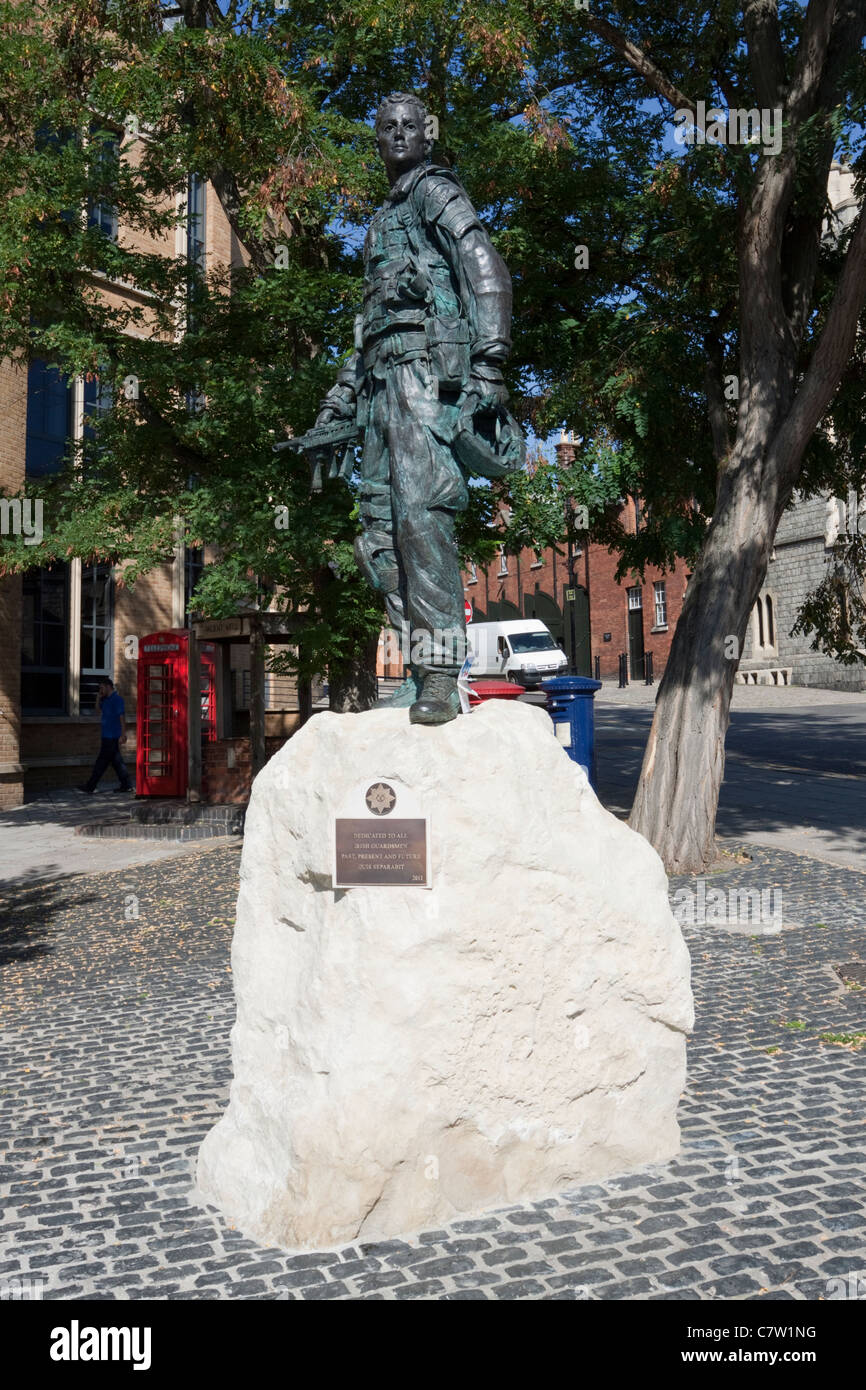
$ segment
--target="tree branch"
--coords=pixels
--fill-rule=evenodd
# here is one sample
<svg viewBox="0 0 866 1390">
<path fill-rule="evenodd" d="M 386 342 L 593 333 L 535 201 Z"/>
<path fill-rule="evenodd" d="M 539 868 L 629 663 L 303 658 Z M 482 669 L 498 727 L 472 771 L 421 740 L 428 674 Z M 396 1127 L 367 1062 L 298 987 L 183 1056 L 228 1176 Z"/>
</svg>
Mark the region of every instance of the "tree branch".
<svg viewBox="0 0 866 1390">
<path fill-rule="evenodd" d="M 621 31 L 607 21 L 584 12 L 584 19 L 590 29 L 612 47 L 639 75 L 643 76 L 654 90 L 675 109 L 696 113 L 696 102 L 686 95 Z"/>
<path fill-rule="evenodd" d="M 721 465 L 728 453 L 730 443 L 728 418 L 722 384 L 723 370 L 723 354 L 721 340 L 713 334 L 705 336 L 704 343 L 706 357 L 705 364 L 705 383 L 708 413 L 714 456 L 717 464 Z"/>
<path fill-rule="evenodd" d="M 801 174 L 801 187 L 797 193 L 782 248 L 782 265 L 785 305 L 796 341 L 800 342 L 805 332 L 819 258 L 823 219 L 827 201 L 827 182 L 835 144 L 829 113 L 846 100 L 845 81 L 853 56 L 860 52 L 866 30 L 866 0 L 840 0 L 837 6 L 837 17 L 832 31 L 816 102 L 817 109 L 828 114 L 823 137 L 816 149 L 811 169 Z"/>
<path fill-rule="evenodd" d="M 170 434 L 170 446 L 177 462 L 192 472 L 200 472 L 203 465 L 209 465 L 210 461 L 208 456 L 180 442 L 175 434 L 173 425 L 151 401 L 139 383 L 139 393 L 136 403 L 140 415 L 150 427 L 166 431 Z"/>
<path fill-rule="evenodd" d="M 777 0 L 746 0 L 743 9 L 743 16 L 753 83 L 758 105 L 765 108 L 773 108 L 781 101 L 785 80 L 785 56 L 779 29 Z"/>
<path fill-rule="evenodd" d="M 789 139 L 793 139 L 799 126 L 814 112 L 832 33 L 837 0 L 809 0 L 795 69 L 785 104 L 785 111 L 790 130 Z"/>
<path fill-rule="evenodd" d="M 769 473 L 778 472 L 784 487 L 796 481 L 802 456 L 808 443 L 834 395 L 845 367 L 853 351 L 860 316 L 866 303 L 866 213 L 861 211 L 820 339 L 787 417 L 768 451 L 766 465 Z"/>
</svg>

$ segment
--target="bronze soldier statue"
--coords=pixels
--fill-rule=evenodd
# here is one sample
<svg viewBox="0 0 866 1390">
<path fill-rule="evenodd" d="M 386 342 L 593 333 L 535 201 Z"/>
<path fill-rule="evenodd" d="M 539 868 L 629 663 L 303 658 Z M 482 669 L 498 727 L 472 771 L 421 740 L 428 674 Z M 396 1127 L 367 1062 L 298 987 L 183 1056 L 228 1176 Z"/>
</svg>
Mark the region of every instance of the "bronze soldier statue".
<svg viewBox="0 0 866 1390">
<path fill-rule="evenodd" d="M 411 703 L 410 721 L 436 725 L 454 719 L 460 709 L 456 678 L 465 655 L 464 597 L 455 538 L 455 517 L 468 503 L 467 474 L 496 477 L 522 464 L 526 449 L 520 429 L 505 409 L 507 397 L 501 370 L 510 348 L 511 278 L 455 174 L 431 162 L 426 109 L 415 95 L 397 91 L 380 103 L 375 130 L 391 187 L 383 207 L 375 214 L 364 245 L 364 307 L 356 322 L 355 351 L 324 400 L 316 426 L 354 422 L 365 435 L 360 468 L 361 535 L 356 539 L 356 557 L 364 575 L 384 595 L 389 621 L 398 632 L 411 634 L 413 654 L 409 677 L 393 703 Z M 339 465 L 333 454 L 329 476 L 352 474 L 351 450 Z"/>
</svg>

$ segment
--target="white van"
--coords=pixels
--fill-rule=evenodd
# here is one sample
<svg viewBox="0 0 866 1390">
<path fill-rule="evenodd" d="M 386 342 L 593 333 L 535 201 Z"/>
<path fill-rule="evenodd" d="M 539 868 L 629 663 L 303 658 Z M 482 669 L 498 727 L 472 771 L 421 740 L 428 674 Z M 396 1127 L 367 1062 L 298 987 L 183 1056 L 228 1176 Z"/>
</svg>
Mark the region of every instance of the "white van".
<svg viewBox="0 0 866 1390">
<path fill-rule="evenodd" d="M 541 620 L 531 618 L 499 622 L 469 623 L 466 628 L 469 650 L 474 657 L 470 674 L 473 679 L 499 677 L 529 688 L 552 676 L 565 673 L 568 664 L 566 654 L 556 644 L 549 630 Z"/>
</svg>

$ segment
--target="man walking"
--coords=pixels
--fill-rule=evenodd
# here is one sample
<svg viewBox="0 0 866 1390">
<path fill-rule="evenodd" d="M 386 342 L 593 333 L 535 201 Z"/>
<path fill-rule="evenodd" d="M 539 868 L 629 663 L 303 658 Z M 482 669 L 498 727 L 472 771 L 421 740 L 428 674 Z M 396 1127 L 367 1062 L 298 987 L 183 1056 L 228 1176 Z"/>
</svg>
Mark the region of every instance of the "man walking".
<svg viewBox="0 0 866 1390">
<path fill-rule="evenodd" d="M 116 690 L 112 680 L 106 676 L 99 684 L 99 707 L 101 714 L 101 747 L 89 779 L 79 790 L 92 795 L 105 770 L 112 765 L 117 775 L 120 784 L 114 790 L 120 792 L 131 792 L 133 788 L 120 749 L 126 738 L 124 713 L 125 709 L 124 700 Z"/>
</svg>

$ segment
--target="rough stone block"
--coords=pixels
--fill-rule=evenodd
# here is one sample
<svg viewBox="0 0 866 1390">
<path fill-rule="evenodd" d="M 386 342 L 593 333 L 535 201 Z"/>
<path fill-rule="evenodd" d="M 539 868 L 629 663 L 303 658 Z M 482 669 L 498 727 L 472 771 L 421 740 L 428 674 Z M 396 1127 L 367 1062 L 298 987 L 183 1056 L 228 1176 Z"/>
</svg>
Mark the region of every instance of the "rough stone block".
<svg viewBox="0 0 866 1390">
<path fill-rule="evenodd" d="M 238 1017 L 232 1035 L 234 1074 L 229 1109 L 201 1145 L 197 1173 L 199 1192 L 243 1232 L 269 1245 L 296 1248 L 387 1238 L 670 1158 L 678 1149 L 677 1103 L 685 1080 L 685 1033 L 693 1025 L 688 953 L 668 903 L 664 867 L 647 842 L 602 808 L 582 772 L 555 740 L 548 715 L 535 706 L 491 701 L 442 728 L 409 725 L 407 711 L 382 709 L 359 715 L 318 714 L 270 760 L 256 780 L 248 813 L 232 959 Z M 356 785 L 383 779 L 410 789 L 431 819 L 432 888 L 369 887 L 334 892 L 331 876 L 334 810 Z"/>
</svg>

